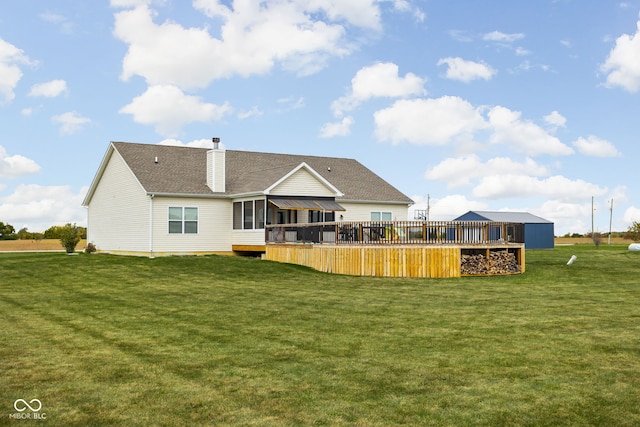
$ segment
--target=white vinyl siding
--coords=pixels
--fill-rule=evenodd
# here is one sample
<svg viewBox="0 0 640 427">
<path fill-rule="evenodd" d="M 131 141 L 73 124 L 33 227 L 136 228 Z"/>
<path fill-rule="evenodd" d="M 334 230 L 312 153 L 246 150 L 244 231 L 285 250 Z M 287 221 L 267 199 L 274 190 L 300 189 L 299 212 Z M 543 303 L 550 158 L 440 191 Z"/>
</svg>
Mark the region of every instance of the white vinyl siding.
<svg viewBox="0 0 640 427">
<path fill-rule="evenodd" d="M 303 168 L 297 171 L 281 183 L 271 190 L 270 195 L 301 196 L 326 197 L 334 197 L 335 193 L 323 183 L 305 169 Z"/>
<path fill-rule="evenodd" d="M 408 220 L 408 204 L 386 204 L 346 202 L 336 200 L 347 210 L 344 212 L 336 212 L 337 221 L 342 214 L 342 220 L 347 221 L 372 221 L 372 212 L 386 212 L 384 218 L 388 218 L 389 212 L 391 216 L 391 220 L 405 221 Z"/>
<path fill-rule="evenodd" d="M 231 231 L 232 224 L 231 201 L 227 199 L 172 198 L 156 196 L 153 200 L 153 217 L 154 221 L 153 232 L 153 251 L 158 254 L 171 253 L 177 254 L 184 253 L 211 252 L 231 252 Z M 187 233 L 179 234 L 170 233 L 168 227 L 168 213 L 170 207 L 197 207 L 197 233 Z M 187 220 L 192 217 L 187 216 Z"/>
<path fill-rule="evenodd" d="M 149 229 L 149 198 L 120 155 L 114 151 L 108 161 L 99 183 L 96 188 L 88 208 L 88 242 L 93 242 L 100 251 L 143 252 L 148 251 Z"/>
</svg>

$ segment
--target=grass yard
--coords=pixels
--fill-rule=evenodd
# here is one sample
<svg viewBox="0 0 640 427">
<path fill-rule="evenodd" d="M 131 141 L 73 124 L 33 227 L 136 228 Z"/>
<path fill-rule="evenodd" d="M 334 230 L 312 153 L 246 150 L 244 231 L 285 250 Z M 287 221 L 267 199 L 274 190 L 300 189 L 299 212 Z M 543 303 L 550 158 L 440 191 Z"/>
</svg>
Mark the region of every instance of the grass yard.
<svg viewBox="0 0 640 427">
<path fill-rule="evenodd" d="M 205 425 L 224 426 L 287 426 L 310 425 L 347 426 L 439 425 L 534 426 L 583 425 L 640 426 L 640 253 L 629 253 L 625 245 L 600 246 L 582 245 L 526 253 L 527 271 L 524 275 L 431 280 L 363 278 L 325 274 L 297 266 L 236 257 L 175 257 L 154 259 L 101 255 L 0 253 L 0 425 L 95 426 Z M 43 407 L 36 413 L 19 402 L 20 413 L 13 405 L 19 399 L 38 399 Z M 579 258 L 572 266 L 565 265 L 573 253 Z"/>
</svg>

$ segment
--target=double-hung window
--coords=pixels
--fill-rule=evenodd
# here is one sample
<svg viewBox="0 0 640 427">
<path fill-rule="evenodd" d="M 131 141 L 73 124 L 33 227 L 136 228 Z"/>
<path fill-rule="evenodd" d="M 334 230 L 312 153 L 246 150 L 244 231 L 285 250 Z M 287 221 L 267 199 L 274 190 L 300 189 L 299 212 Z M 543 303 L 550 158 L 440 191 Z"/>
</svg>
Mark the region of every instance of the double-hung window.
<svg viewBox="0 0 640 427">
<path fill-rule="evenodd" d="M 169 207 L 169 234 L 198 234 L 198 207 Z"/>
<path fill-rule="evenodd" d="M 393 217 L 391 212 L 380 212 L 372 211 L 371 214 L 371 221 L 391 221 Z"/>
</svg>

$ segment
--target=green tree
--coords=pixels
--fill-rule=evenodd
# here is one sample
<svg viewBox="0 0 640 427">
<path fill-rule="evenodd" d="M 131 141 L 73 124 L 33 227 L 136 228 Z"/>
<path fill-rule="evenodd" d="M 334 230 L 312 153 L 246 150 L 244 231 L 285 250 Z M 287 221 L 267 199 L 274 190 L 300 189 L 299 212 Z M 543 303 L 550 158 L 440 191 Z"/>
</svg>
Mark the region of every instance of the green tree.
<svg viewBox="0 0 640 427">
<path fill-rule="evenodd" d="M 0 240 L 11 240 L 16 239 L 15 233 L 15 229 L 11 224 L 0 222 Z"/>
<path fill-rule="evenodd" d="M 81 227 L 78 227 L 75 223 L 73 224 L 69 223 L 62 227 L 61 226 L 60 240 L 67 253 L 71 253 L 75 252 L 75 248 L 81 239 Z"/>
<path fill-rule="evenodd" d="M 625 239 L 630 239 L 634 241 L 640 241 L 640 222 L 636 221 L 634 221 L 630 227 L 628 229 L 624 236 Z"/>
</svg>

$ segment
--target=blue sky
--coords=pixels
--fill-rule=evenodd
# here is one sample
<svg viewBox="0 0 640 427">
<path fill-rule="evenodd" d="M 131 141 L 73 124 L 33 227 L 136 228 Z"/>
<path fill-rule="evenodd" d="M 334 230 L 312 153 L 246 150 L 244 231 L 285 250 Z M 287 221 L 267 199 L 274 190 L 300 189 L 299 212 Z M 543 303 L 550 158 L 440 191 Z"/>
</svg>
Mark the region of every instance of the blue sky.
<svg viewBox="0 0 640 427">
<path fill-rule="evenodd" d="M 413 208 L 424 209 L 429 196 L 432 220 L 449 220 L 470 210 L 527 211 L 556 222 L 556 234 L 590 232 L 593 197 L 595 231 L 608 232 L 611 212 L 614 230 L 626 230 L 632 221 L 640 221 L 640 192 L 638 174 L 640 119 L 640 0 L 616 1 L 588 0 L 457 0 L 312 0 L 236 1 L 118 0 L 104 1 L 62 0 L 53 2 L 29 1 L 0 3 L 0 221 L 35 231 L 72 221 L 86 226 L 86 211 L 80 205 L 110 141 L 121 141 L 206 146 L 215 135 L 230 149 L 356 158 L 416 201 Z"/>
</svg>

